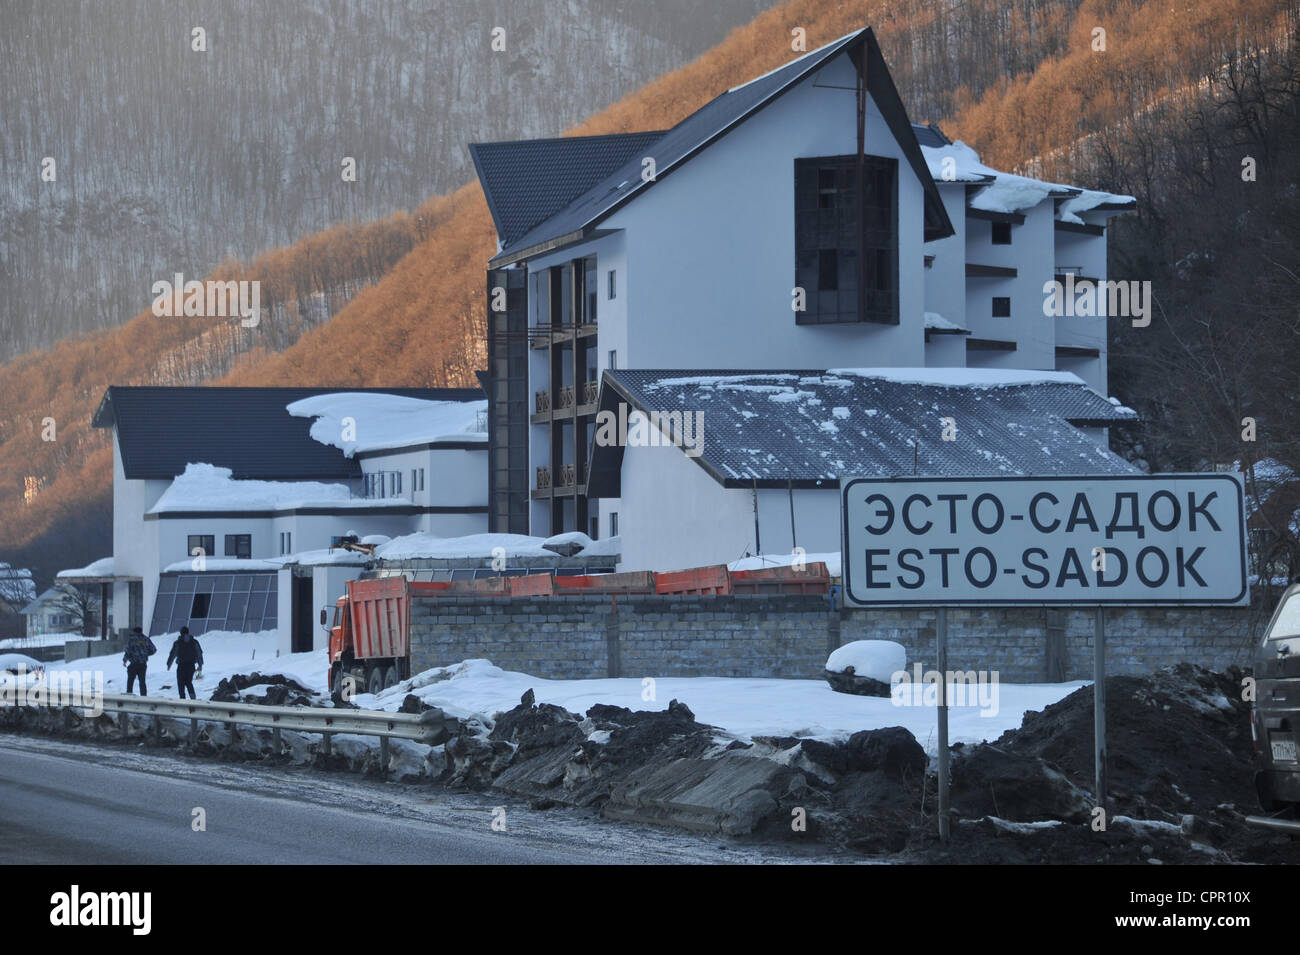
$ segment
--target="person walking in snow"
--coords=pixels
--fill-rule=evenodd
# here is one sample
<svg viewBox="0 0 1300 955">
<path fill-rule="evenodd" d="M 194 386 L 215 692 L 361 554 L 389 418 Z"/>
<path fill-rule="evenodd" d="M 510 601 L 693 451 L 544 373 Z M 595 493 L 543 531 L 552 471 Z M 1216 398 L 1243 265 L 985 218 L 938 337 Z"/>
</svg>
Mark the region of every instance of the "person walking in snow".
<svg viewBox="0 0 1300 955">
<path fill-rule="evenodd" d="M 132 693 L 135 680 L 139 678 L 140 696 L 147 696 L 146 677 L 148 658 L 158 651 L 152 640 L 143 633 L 142 628 L 136 626 L 127 641 L 122 664 L 127 668 L 127 695 Z"/>
<path fill-rule="evenodd" d="M 181 699 L 185 699 L 187 688 L 191 699 L 197 699 L 192 680 L 196 669 L 203 666 L 203 656 L 201 646 L 190 633 L 188 627 L 182 626 L 178 637 L 171 649 L 167 662 L 167 668 L 170 669 L 173 662 L 177 663 L 177 676 L 179 695 Z"/>
</svg>

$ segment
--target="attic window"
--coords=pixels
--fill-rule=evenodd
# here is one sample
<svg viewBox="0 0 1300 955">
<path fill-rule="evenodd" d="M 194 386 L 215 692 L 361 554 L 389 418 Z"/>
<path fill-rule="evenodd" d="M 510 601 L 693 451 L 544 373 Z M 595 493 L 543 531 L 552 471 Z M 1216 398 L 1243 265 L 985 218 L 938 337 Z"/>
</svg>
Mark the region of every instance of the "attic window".
<svg viewBox="0 0 1300 955">
<path fill-rule="evenodd" d="M 1012 241 L 1011 233 L 1012 227 L 1010 222 L 996 221 L 991 223 L 991 242 L 995 245 L 1010 245 Z"/>
<path fill-rule="evenodd" d="M 857 156 L 795 159 L 795 285 L 803 289 L 804 310 L 796 313 L 797 324 L 823 324 L 869 322 L 898 324 L 898 244 L 897 159 L 866 155 L 863 165 L 862 217 L 859 222 Z M 860 249 L 865 255 L 859 263 Z"/>
</svg>

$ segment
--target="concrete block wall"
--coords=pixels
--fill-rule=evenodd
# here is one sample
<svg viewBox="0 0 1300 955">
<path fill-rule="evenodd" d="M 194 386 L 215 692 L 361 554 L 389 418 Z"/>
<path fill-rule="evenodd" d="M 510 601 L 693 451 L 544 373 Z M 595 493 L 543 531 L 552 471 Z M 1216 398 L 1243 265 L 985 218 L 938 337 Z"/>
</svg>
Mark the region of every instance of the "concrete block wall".
<svg viewBox="0 0 1300 955">
<path fill-rule="evenodd" d="M 501 667 L 551 679 L 661 676 L 820 678 L 828 652 L 845 642 L 862 639 L 894 639 L 907 649 L 909 663 L 934 664 L 935 611 L 931 609 L 832 610 L 826 597 L 800 595 L 659 597 L 626 595 L 535 598 L 437 597 L 412 602 L 412 672 L 473 658 L 486 658 Z M 1091 678 L 1094 613 L 1091 608 L 1050 610 L 1038 606 L 949 610 L 949 667 L 998 671 L 1002 680 L 1022 683 Z M 1214 668 L 1250 664 L 1256 635 L 1267 621 L 1273 602 L 1266 598 L 1250 608 L 1119 608 L 1106 610 L 1108 672 L 1115 674 L 1148 672 L 1160 666 L 1188 660 Z"/>
</svg>

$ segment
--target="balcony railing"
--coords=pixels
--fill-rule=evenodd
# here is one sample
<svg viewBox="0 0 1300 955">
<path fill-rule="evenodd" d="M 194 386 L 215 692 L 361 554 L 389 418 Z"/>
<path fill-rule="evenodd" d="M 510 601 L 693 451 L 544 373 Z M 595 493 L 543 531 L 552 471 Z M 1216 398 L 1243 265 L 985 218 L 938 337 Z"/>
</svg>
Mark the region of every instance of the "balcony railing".
<svg viewBox="0 0 1300 955">
<path fill-rule="evenodd" d="M 563 464 L 560 469 L 558 486 L 563 487 L 572 487 L 576 485 L 577 481 L 576 465 L 572 464 Z"/>
<path fill-rule="evenodd" d="M 582 404 L 587 405 L 595 404 L 598 400 L 599 394 L 599 381 L 589 381 L 584 383 L 583 390 L 583 399 Z"/>
<path fill-rule="evenodd" d="M 549 489 L 552 485 L 551 474 L 551 470 L 549 466 L 540 466 L 536 468 L 537 478 L 537 489 L 542 490 Z"/>
<path fill-rule="evenodd" d="M 545 413 L 551 410 L 551 395 L 549 391 L 539 391 L 535 393 L 536 413 Z"/>
<path fill-rule="evenodd" d="M 568 409 L 574 407 L 575 391 L 572 385 L 561 387 L 558 393 L 557 404 L 557 409 Z"/>
</svg>

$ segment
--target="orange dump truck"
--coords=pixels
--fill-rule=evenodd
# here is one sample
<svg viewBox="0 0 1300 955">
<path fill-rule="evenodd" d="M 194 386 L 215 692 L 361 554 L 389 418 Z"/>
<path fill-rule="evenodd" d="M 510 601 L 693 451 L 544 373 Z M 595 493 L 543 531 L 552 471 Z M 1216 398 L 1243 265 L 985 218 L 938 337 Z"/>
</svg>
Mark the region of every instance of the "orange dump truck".
<svg viewBox="0 0 1300 955">
<path fill-rule="evenodd" d="M 825 564 L 812 562 L 804 568 L 775 567 L 754 571 L 728 571 L 724 565 L 655 574 L 647 571 L 555 577 L 550 572 L 517 576 L 498 576 L 462 581 L 413 581 L 401 575 L 348 581 L 346 594 L 336 601 L 329 643 L 329 687 L 337 696 L 345 679 L 351 679 L 354 693 L 377 693 L 410 676 L 410 625 L 412 601 L 456 596 L 541 597 L 596 595 L 634 595 L 826 593 L 831 582 Z"/>
</svg>

